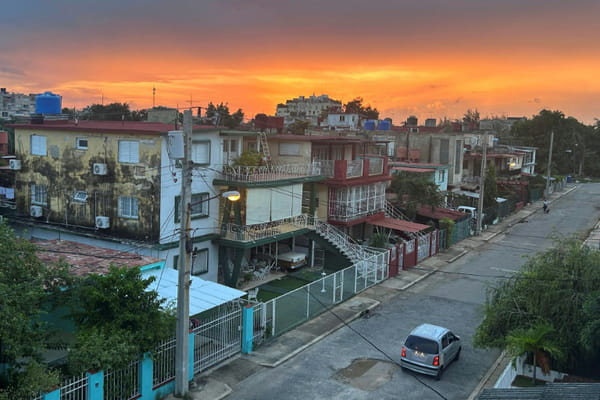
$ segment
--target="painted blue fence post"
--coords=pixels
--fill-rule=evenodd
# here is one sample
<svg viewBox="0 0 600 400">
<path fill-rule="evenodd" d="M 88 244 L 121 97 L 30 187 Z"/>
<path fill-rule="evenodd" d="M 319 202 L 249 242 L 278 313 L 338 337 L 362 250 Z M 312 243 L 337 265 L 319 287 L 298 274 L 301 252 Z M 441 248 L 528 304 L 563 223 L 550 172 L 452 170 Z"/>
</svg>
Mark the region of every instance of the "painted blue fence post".
<svg viewBox="0 0 600 400">
<path fill-rule="evenodd" d="M 42 400 L 60 400 L 61 394 L 60 388 L 55 390 L 51 391 L 53 392 L 44 393 L 42 397 Z"/>
<path fill-rule="evenodd" d="M 247 354 L 252 352 L 253 348 L 253 341 L 254 321 L 253 323 L 254 310 L 251 305 L 246 305 L 242 310 L 242 353 Z"/>
<path fill-rule="evenodd" d="M 188 379 L 189 381 L 193 380 L 194 374 L 194 361 L 195 339 L 195 333 L 191 332 L 190 331 L 188 341 L 189 345 L 188 354 Z"/>
<path fill-rule="evenodd" d="M 87 388 L 87 400 L 104 400 L 104 371 L 99 371 L 97 372 L 87 372 L 88 383 Z"/>
<path fill-rule="evenodd" d="M 153 385 L 153 367 L 154 369 L 153 361 L 151 357 L 151 353 L 144 353 L 143 358 L 140 363 L 139 370 L 139 380 L 141 399 L 146 400 L 154 400 Z"/>
</svg>

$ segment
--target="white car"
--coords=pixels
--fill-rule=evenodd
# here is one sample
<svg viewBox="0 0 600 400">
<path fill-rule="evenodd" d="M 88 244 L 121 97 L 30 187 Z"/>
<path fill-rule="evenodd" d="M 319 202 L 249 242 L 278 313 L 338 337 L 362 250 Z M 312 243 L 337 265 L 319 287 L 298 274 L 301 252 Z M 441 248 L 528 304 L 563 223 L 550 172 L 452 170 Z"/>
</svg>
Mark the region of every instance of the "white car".
<svg viewBox="0 0 600 400">
<path fill-rule="evenodd" d="M 421 373 L 434 376 L 437 380 L 441 379 L 443 372 L 451 362 L 459 359 L 462 347 L 460 337 L 452 333 L 449 329 L 435 325 L 429 324 L 423 324 L 413 329 L 406 339 L 402 348 L 400 365 L 403 371 L 407 369 Z"/>
</svg>

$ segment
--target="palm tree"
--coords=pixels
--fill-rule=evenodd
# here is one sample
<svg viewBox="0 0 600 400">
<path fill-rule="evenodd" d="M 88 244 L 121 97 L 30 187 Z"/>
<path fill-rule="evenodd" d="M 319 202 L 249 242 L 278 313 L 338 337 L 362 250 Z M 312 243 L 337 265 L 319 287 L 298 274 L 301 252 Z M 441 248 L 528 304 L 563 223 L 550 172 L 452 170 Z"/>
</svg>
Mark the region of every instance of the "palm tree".
<svg viewBox="0 0 600 400">
<path fill-rule="evenodd" d="M 548 323 L 543 321 L 539 321 L 529 328 L 519 328 L 512 331 L 506 338 L 507 351 L 512 361 L 514 367 L 518 358 L 525 353 L 533 353 L 533 372 L 532 381 L 535 386 L 536 380 L 536 374 L 537 358 L 538 352 L 542 352 L 546 353 L 551 357 L 555 359 L 561 359 L 564 355 L 563 351 L 559 348 L 551 334 L 556 330 Z"/>
</svg>

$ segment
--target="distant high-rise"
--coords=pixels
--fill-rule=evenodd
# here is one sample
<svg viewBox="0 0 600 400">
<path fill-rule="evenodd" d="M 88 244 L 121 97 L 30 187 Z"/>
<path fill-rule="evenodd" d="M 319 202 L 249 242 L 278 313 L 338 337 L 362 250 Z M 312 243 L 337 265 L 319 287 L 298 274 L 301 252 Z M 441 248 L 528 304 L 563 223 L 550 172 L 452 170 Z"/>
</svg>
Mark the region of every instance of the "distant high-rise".
<svg viewBox="0 0 600 400">
<path fill-rule="evenodd" d="M 8 120 L 20 117 L 29 117 L 31 114 L 36 112 L 36 94 L 9 93 L 6 88 L 0 88 L 0 119 Z"/>
<path fill-rule="evenodd" d="M 342 108 L 342 102 L 330 98 L 327 94 L 318 96 L 313 95 L 308 97 L 300 96 L 291 100 L 287 100 L 285 104 L 278 104 L 276 110 L 276 116 L 284 118 L 285 126 L 297 120 L 308 121 L 312 125 L 318 125 L 319 119 L 324 112 L 341 112 Z"/>
</svg>

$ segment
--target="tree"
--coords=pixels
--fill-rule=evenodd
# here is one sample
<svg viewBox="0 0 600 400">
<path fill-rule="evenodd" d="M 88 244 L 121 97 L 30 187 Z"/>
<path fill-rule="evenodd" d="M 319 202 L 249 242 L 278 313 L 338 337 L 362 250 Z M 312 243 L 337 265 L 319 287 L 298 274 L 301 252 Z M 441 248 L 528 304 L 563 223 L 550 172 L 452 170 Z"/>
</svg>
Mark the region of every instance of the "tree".
<svg viewBox="0 0 600 400">
<path fill-rule="evenodd" d="M 399 202 L 405 209 L 408 217 L 415 218 L 418 206 L 425 205 L 436 207 L 442 205 L 442 197 L 438 190 L 437 186 L 433 181 L 423 178 L 418 174 L 403 171 L 398 174 L 394 175 L 391 185 L 391 190 L 397 194 Z"/>
<path fill-rule="evenodd" d="M 304 135 L 306 130 L 309 126 L 311 122 L 308 121 L 297 120 L 290 124 L 289 124 L 287 128 L 290 133 L 298 135 Z"/>
<path fill-rule="evenodd" d="M 49 381 L 53 381 L 55 373 L 39 364 L 41 353 L 45 348 L 50 336 L 49 327 L 40 321 L 40 317 L 48 310 L 49 301 L 60 293 L 60 288 L 68 284 L 68 277 L 64 265 L 45 266 L 36 256 L 36 248 L 31 242 L 16 237 L 13 231 L 4 223 L 0 223 L 0 305 L 0 392 L 4 391 L 11 398 L 20 398 L 23 388 L 34 392 L 45 389 Z"/>
<path fill-rule="evenodd" d="M 379 111 L 375 108 L 373 108 L 369 105 L 363 107 L 363 99 L 360 97 L 358 97 L 353 100 L 349 102 L 344 105 L 344 109 L 346 113 L 355 113 L 364 118 L 369 119 L 379 119 Z"/>
<path fill-rule="evenodd" d="M 227 104 L 223 103 L 216 105 L 210 102 L 207 107 L 205 112 L 204 123 L 213 125 L 218 126 L 222 125 L 228 128 L 232 129 L 237 127 L 243 122 L 244 114 L 242 109 L 238 109 L 233 115 L 231 115 Z"/>
<path fill-rule="evenodd" d="M 513 367 L 518 359 L 523 353 L 530 353 L 533 357 L 533 372 L 532 381 L 535 386 L 536 381 L 536 367 L 540 358 L 545 360 L 544 352 L 554 359 L 563 359 L 563 352 L 557 345 L 555 340 L 552 336 L 554 329 L 551 325 L 543 321 L 539 321 L 528 328 L 518 328 L 512 331 L 507 337 L 507 352 L 512 359 Z M 550 370 L 548 363 L 542 365 L 542 369 L 545 373 Z"/>
<path fill-rule="evenodd" d="M 556 360 L 558 368 L 567 372 L 588 376 L 596 370 L 595 366 L 600 356 L 597 340 L 590 336 L 591 330 L 599 323 L 597 315 L 590 317 L 598 297 L 598 287 L 600 287 L 600 252 L 581 245 L 581 241 L 572 238 L 556 237 L 554 248 L 530 257 L 521 270 L 510 278 L 489 289 L 484 307 L 484 319 L 477 329 L 474 340 L 475 346 L 486 347 L 506 347 L 507 337 L 517 329 L 530 329 L 532 321 L 545 321 L 552 325 L 556 331 L 556 343 L 567 356 L 561 360 Z"/>
<path fill-rule="evenodd" d="M 111 120 L 116 121 L 125 120 L 129 121 L 134 119 L 128 103 L 112 103 L 107 105 L 93 104 L 84 108 L 79 115 L 79 119 L 90 120 Z"/>
<path fill-rule="evenodd" d="M 600 137 L 593 127 L 584 125 L 572 117 L 567 117 L 560 111 L 541 110 L 539 114 L 529 120 L 519 121 L 512 126 L 511 134 L 520 144 L 537 147 L 536 158 L 538 162 L 537 170 L 546 172 L 548 163 L 551 132 L 554 132 L 554 137 L 551 172 L 555 174 L 570 174 L 587 172 L 582 168 L 589 164 L 589 172 L 600 173 L 600 168 L 595 161 L 600 154 Z"/>
<path fill-rule="evenodd" d="M 468 109 L 466 113 L 464 114 L 463 119 L 463 123 L 467 125 L 469 128 L 469 130 L 479 129 L 480 118 L 480 115 L 477 109 L 472 110 Z"/>
<path fill-rule="evenodd" d="M 173 334 L 175 318 L 172 310 L 164 305 L 164 300 L 160 299 L 154 290 L 148 291 L 147 287 L 153 282 L 154 278 L 142 278 L 140 270 L 136 268 L 118 267 L 112 266 L 106 275 L 91 274 L 71 290 L 71 318 L 77 323 L 77 345 L 68 356 L 73 370 L 77 372 L 92 368 L 115 368 L 133 360 L 142 353 L 153 350 L 158 343 Z"/>
</svg>

